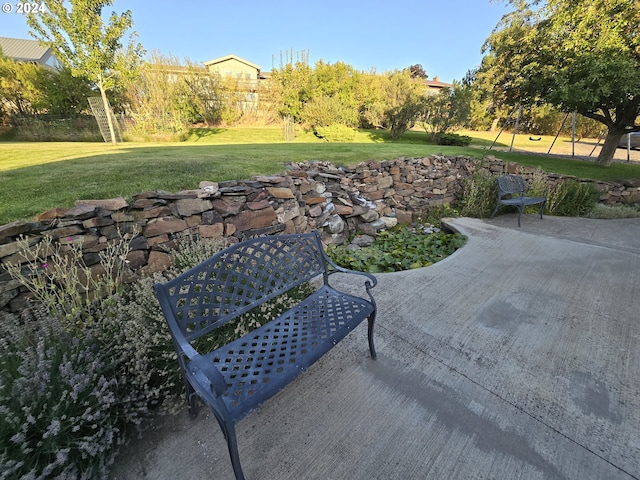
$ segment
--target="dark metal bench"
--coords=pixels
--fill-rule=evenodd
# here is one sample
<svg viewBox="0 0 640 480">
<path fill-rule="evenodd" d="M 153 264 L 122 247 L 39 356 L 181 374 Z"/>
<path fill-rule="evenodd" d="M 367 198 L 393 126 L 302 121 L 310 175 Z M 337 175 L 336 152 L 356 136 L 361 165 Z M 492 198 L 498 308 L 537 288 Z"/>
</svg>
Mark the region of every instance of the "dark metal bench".
<svg viewBox="0 0 640 480">
<path fill-rule="evenodd" d="M 154 289 L 168 323 L 185 383 L 190 415 L 196 416 L 196 395 L 211 409 L 225 436 L 236 479 L 244 479 L 239 457 L 235 429 L 236 422 L 284 387 L 334 346 L 364 319 L 368 319 L 368 340 L 371 357 L 376 358 L 373 337 L 376 306 L 370 290 L 378 283 L 373 275 L 344 269 L 333 263 L 325 254 L 318 233 L 260 237 L 231 246 L 167 283 L 154 285 Z M 240 338 L 211 352 L 198 352 L 195 344 L 197 340 L 239 316 L 299 285 L 321 277 L 323 281 L 317 290 L 290 310 Z M 329 285 L 329 276 L 338 272 L 362 275 L 368 299 L 338 291 Z"/>
<path fill-rule="evenodd" d="M 493 218 L 501 205 L 506 205 L 517 206 L 519 211 L 518 220 L 518 227 L 521 227 L 521 218 L 524 208 L 529 205 L 540 204 L 539 214 L 541 219 L 543 218 L 543 212 L 547 199 L 544 197 L 529 197 L 525 195 L 525 186 L 523 178 L 518 175 L 507 174 L 502 176 L 497 179 L 498 191 L 498 199 L 497 204 L 490 218 Z"/>
</svg>

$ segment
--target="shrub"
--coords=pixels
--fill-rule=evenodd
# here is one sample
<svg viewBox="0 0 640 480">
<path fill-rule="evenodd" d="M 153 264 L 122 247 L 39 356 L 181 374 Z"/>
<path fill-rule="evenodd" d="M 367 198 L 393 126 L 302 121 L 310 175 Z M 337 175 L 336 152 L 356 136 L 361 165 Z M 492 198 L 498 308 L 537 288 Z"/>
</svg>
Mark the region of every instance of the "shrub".
<svg viewBox="0 0 640 480">
<path fill-rule="evenodd" d="M 607 219 L 612 219 L 633 218 L 640 217 L 640 209 L 638 205 L 610 205 L 596 204 L 594 207 L 586 216 L 590 218 Z"/>
<path fill-rule="evenodd" d="M 69 118 L 64 118 L 52 116 L 34 117 L 26 117 L 18 119 L 14 132 L 14 139 L 18 141 L 55 141 L 86 142 L 103 141 L 96 121 L 93 117 Z"/>
<path fill-rule="evenodd" d="M 465 179 L 463 183 L 463 195 L 460 204 L 460 215 L 481 218 L 487 217 L 491 214 L 495 207 L 497 199 L 497 184 L 494 176 L 482 170 L 478 169 L 473 175 Z"/>
<path fill-rule="evenodd" d="M 425 224 L 430 224 L 440 228 L 442 225 L 442 218 L 452 218 L 459 217 L 460 215 L 459 211 L 448 204 L 444 204 L 442 205 L 436 205 L 430 206 L 422 212 L 418 220 L 418 223 Z"/>
<path fill-rule="evenodd" d="M 351 142 L 355 139 L 356 131 L 352 128 L 338 124 L 327 126 L 319 126 L 315 127 L 315 132 L 317 136 L 329 142 Z"/>
<path fill-rule="evenodd" d="M 9 274 L 27 288 L 37 303 L 47 309 L 50 314 L 55 315 L 61 312 L 67 321 L 89 312 L 91 305 L 96 298 L 101 299 L 115 293 L 122 288 L 125 261 L 129 250 L 129 237 L 121 235 L 119 242 L 111 242 L 108 247 L 99 253 L 100 274 L 94 272 L 84 261 L 82 244 L 75 241 L 72 236 L 63 241 L 54 241 L 52 237 L 46 236 L 39 240 L 21 237 L 17 241 L 24 263 L 9 263 L 5 266 Z M 92 324 L 91 317 L 82 319 Z M 73 327 L 67 322 L 65 328 Z"/>
<path fill-rule="evenodd" d="M 580 216 L 588 214 L 595 206 L 599 198 L 600 194 L 595 186 L 591 183 L 583 183 L 573 180 L 567 180 L 551 187 L 547 194 L 547 202 L 544 210 L 550 215 L 565 216 Z"/>
<path fill-rule="evenodd" d="M 75 336 L 68 333 L 57 320 L 42 308 L 21 319 L 6 314 L 0 318 L 0 442 L 3 446 L 0 452 L 0 469 L 3 478 L 90 478 L 103 477 L 112 461 L 115 446 L 123 442 L 125 424 L 119 415 L 118 380 L 113 375 L 113 367 L 108 349 L 99 347 L 91 335 Z"/>
<path fill-rule="evenodd" d="M 532 180 L 526 192 L 528 196 L 543 196 L 547 197 L 544 213 L 549 215 L 566 216 L 580 216 L 588 214 L 595 206 L 600 195 L 596 187 L 590 183 L 583 183 L 573 180 L 566 180 L 549 186 L 546 175 L 538 169 L 533 172 Z M 481 218 L 488 217 L 495 208 L 497 196 L 497 187 L 495 177 L 485 171 L 479 170 L 464 181 L 463 197 L 460 202 L 460 215 Z M 540 207 L 534 206 L 525 207 L 525 212 L 537 213 Z M 514 209 L 517 207 L 503 207 L 504 211 L 510 208 Z"/>
<path fill-rule="evenodd" d="M 471 144 L 472 138 L 469 136 L 452 133 L 441 133 L 436 136 L 437 143 L 438 145 L 455 146 L 467 146 Z"/>
</svg>

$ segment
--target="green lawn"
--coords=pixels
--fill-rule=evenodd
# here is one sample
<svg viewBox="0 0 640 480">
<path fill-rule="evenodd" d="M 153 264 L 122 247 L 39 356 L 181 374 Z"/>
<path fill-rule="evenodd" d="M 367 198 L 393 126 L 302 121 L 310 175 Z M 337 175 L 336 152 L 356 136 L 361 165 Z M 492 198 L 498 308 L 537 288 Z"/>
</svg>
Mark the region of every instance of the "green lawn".
<svg viewBox="0 0 640 480">
<path fill-rule="evenodd" d="M 425 132 L 407 132 L 400 141 L 391 141 L 384 132 L 359 132 L 354 143 L 323 143 L 310 134 L 300 134 L 294 143 L 282 143 L 279 128 L 234 128 L 230 129 L 195 130 L 185 143 L 127 143 L 115 146 L 101 143 L 42 143 L 0 142 L 0 224 L 20 219 L 27 220 L 36 214 L 54 207 L 71 207 L 75 199 L 123 197 L 129 199 L 137 192 L 160 189 L 172 192 L 196 187 L 201 180 L 217 181 L 246 179 L 257 174 L 270 174 L 284 171 L 286 162 L 325 160 L 338 165 L 352 165 L 364 160 L 422 156 L 437 153 L 482 157 L 488 154 L 530 166 L 539 166 L 547 171 L 605 180 L 640 178 L 640 164 L 616 164 L 608 168 L 601 168 L 589 162 L 489 151 L 482 148 L 445 147 L 426 144 Z M 476 139 L 474 143 L 486 143 L 486 139 Z"/>
</svg>

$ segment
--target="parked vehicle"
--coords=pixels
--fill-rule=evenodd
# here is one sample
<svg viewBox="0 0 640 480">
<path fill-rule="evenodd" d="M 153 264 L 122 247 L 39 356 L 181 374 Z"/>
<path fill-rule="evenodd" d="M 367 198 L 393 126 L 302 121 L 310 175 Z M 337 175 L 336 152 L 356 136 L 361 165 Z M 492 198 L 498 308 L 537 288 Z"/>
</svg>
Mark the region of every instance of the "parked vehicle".
<svg viewBox="0 0 640 480">
<path fill-rule="evenodd" d="M 640 132 L 631 132 L 631 133 L 623 135 L 619 143 L 618 147 L 623 148 L 627 148 L 628 143 L 628 139 L 630 136 L 630 149 L 640 149 Z"/>
</svg>

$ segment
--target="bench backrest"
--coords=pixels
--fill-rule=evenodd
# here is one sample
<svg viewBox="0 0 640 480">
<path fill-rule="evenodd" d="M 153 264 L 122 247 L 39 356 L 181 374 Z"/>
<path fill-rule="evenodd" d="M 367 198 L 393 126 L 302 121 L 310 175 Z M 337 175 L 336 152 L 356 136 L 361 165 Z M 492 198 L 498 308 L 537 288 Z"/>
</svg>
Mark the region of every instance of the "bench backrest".
<svg viewBox="0 0 640 480">
<path fill-rule="evenodd" d="M 318 233 L 309 233 L 260 237 L 242 242 L 227 248 L 167 283 L 153 285 L 160 304 L 171 329 L 178 328 L 187 341 L 195 340 L 259 305 L 285 292 L 326 272 L 324 254 Z"/>
<path fill-rule="evenodd" d="M 524 181 L 522 177 L 518 175 L 507 174 L 498 178 L 497 182 L 498 184 L 498 197 L 501 198 L 507 195 L 516 194 L 520 195 L 524 195 L 525 190 L 525 186 Z"/>
</svg>

